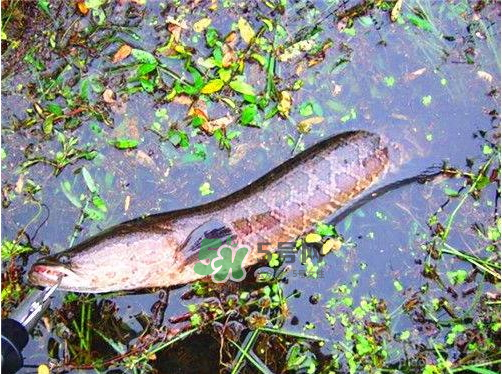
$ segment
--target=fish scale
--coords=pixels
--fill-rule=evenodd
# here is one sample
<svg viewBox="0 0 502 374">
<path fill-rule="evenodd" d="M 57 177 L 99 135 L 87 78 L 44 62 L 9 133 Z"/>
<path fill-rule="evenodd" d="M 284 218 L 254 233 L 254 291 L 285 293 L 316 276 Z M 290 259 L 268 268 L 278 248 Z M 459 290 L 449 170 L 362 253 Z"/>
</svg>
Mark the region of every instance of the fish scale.
<svg viewBox="0 0 502 374">
<path fill-rule="evenodd" d="M 221 199 L 201 206 L 154 215 L 120 224 L 97 235 L 60 254 L 43 258 L 34 264 L 29 274 L 30 281 L 35 285 L 48 286 L 53 284 L 63 275 L 59 289 L 94 293 L 157 287 L 169 287 L 188 283 L 204 277 L 194 272 L 194 266 L 199 260 L 201 241 L 205 238 L 217 238 L 226 239 L 229 235 L 237 245 L 249 247 L 250 251 L 242 266 L 249 266 L 259 261 L 264 254 L 258 252 L 258 243 L 271 243 L 266 249 L 275 250 L 281 242 L 293 241 L 299 236 L 311 230 L 316 222 L 326 219 L 369 187 L 385 173 L 390 163 L 386 146 L 379 136 L 365 131 L 354 131 L 340 134 L 323 141 L 292 158 L 243 189 Z"/>
</svg>

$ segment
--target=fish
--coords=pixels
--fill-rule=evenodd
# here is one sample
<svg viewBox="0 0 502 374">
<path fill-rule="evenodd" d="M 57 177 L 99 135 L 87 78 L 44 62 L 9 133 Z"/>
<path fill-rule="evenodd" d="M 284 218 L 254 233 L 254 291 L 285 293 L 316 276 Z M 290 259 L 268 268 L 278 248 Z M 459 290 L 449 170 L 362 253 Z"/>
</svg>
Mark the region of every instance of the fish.
<svg viewBox="0 0 502 374">
<path fill-rule="evenodd" d="M 293 157 L 242 189 L 220 199 L 198 206 L 176 210 L 135 219 L 112 227 L 63 252 L 42 258 L 33 264 L 28 275 L 29 282 L 36 286 L 50 286 L 59 283 L 59 290 L 86 293 L 98 293 L 155 288 L 164 288 L 183 285 L 206 277 L 195 271 L 195 264 L 202 263 L 200 253 L 203 239 L 225 240 L 231 237 L 233 243 L 250 249 L 242 264 L 243 268 L 256 264 L 270 251 L 276 250 L 280 243 L 291 242 L 310 231 L 318 223 L 332 216 L 339 210 L 381 179 L 389 169 L 390 161 L 388 147 L 379 135 L 365 131 L 351 131 L 339 134 L 322 141 Z M 259 243 L 269 243 L 266 250 L 259 250 Z"/>
</svg>

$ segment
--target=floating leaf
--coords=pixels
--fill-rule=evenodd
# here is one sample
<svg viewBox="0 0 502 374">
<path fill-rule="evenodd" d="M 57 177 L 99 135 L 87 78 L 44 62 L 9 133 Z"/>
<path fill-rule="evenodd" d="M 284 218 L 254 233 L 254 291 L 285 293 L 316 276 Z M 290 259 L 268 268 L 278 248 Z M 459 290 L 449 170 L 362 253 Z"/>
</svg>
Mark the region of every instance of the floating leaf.
<svg viewBox="0 0 502 374">
<path fill-rule="evenodd" d="M 246 95 L 255 95 L 254 88 L 249 84 L 241 80 L 237 79 L 230 82 L 229 85 L 233 90 L 239 93 Z"/>
<path fill-rule="evenodd" d="M 446 195 L 451 197 L 455 197 L 459 196 L 459 192 L 456 190 L 449 188 L 445 188 L 444 191 Z"/>
<path fill-rule="evenodd" d="M 63 192 L 68 199 L 72 204 L 78 208 L 82 209 L 82 205 L 78 197 L 73 194 L 70 182 L 66 180 L 65 180 L 61 182 L 61 187 Z"/>
<path fill-rule="evenodd" d="M 42 127 L 44 134 L 48 135 L 52 134 L 53 128 L 54 119 L 54 115 L 51 115 L 47 116 L 43 123 Z"/>
<path fill-rule="evenodd" d="M 218 33 L 216 29 L 212 27 L 210 27 L 206 32 L 206 42 L 209 47 L 214 47 L 218 41 L 219 37 Z"/>
<path fill-rule="evenodd" d="M 199 190 L 202 196 L 210 195 L 211 194 L 215 192 L 212 190 L 209 182 L 204 182 L 199 188 Z"/>
<path fill-rule="evenodd" d="M 250 43 L 255 36 L 255 33 L 252 27 L 249 22 L 245 19 L 241 17 L 238 21 L 237 25 L 241 36 L 244 41 L 248 44 Z"/>
<path fill-rule="evenodd" d="M 399 18 L 401 14 L 401 11 L 403 3 L 404 0 L 397 0 L 391 12 L 391 20 L 392 22 L 396 22 Z"/>
<path fill-rule="evenodd" d="M 399 292 L 403 291 L 404 288 L 403 287 L 401 283 L 397 280 L 396 279 L 393 283 L 394 287 L 395 288 L 397 292 Z"/>
<path fill-rule="evenodd" d="M 92 207 L 91 207 L 88 206 L 83 209 L 85 215 L 92 220 L 96 221 L 100 221 L 104 219 L 105 217 L 104 213 L 101 211 Z"/>
<path fill-rule="evenodd" d="M 97 9 L 103 5 L 107 0 L 85 0 L 84 3 L 87 8 L 92 9 Z"/>
<path fill-rule="evenodd" d="M 92 198 L 92 201 L 93 205 L 101 211 L 105 213 L 108 211 L 106 205 L 105 201 L 99 196 L 98 195 L 94 195 Z"/>
<path fill-rule="evenodd" d="M 462 284 L 465 282 L 469 275 L 467 271 L 463 269 L 458 269 L 460 270 L 452 271 L 448 271 L 447 274 L 449 281 L 453 286 L 457 285 Z"/>
<path fill-rule="evenodd" d="M 122 61 L 129 56 L 132 52 L 132 47 L 126 44 L 125 44 L 121 46 L 114 55 L 112 61 L 112 63 L 117 63 Z"/>
<path fill-rule="evenodd" d="M 148 64 L 157 64 L 157 60 L 154 55 L 149 52 L 138 49 L 132 49 L 131 52 L 132 55 L 138 62 Z"/>
<path fill-rule="evenodd" d="M 423 105 L 427 107 L 428 106 L 430 105 L 432 101 L 432 97 L 431 95 L 427 95 L 427 96 L 422 97 L 422 100 L 421 101 Z"/>
<path fill-rule="evenodd" d="M 205 94 L 209 94 L 217 92 L 221 90 L 224 85 L 224 81 L 221 79 L 214 79 L 210 81 L 205 85 L 204 85 L 200 92 L 200 93 Z"/>
<path fill-rule="evenodd" d="M 84 1 L 78 1 L 76 5 L 77 5 L 77 8 L 82 15 L 87 15 L 89 11 L 89 8 L 86 6 Z"/>
<path fill-rule="evenodd" d="M 426 31 L 431 31 L 434 29 L 429 21 L 414 14 L 407 14 L 407 16 L 406 16 L 411 23 L 416 26 Z"/>
<path fill-rule="evenodd" d="M 277 107 L 278 110 L 280 115 L 286 118 L 287 116 L 288 118 L 289 114 L 292 104 L 292 97 L 290 92 L 288 91 L 281 91 L 280 94 L 280 99 L 279 103 Z"/>
<path fill-rule="evenodd" d="M 119 138 L 115 140 L 112 143 L 116 148 L 121 150 L 125 149 L 129 149 L 136 148 L 139 144 L 138 140 L 126 138 Z"/>
<path fill-rule="evenodd" d="M 195 32 L 199 32 L 199 33 L 203 31 L 211 25 L 212 21 L 210 18 L 202 18 L 202 19 L 194 23 L 193 28 Z"/>
<path fill-rule="evenodd" d="M 136 71 L 136 75 L 139 77 L 144 76 L 153 71 L 157 68 L 158 65 L 156 61 L 155 63 L 146 63 L 139 65 Z"/>
<path fill-rule="evenodd" d="M 56 115 L 57 116 L 59 116 L 63 115 L 63 111 L 59 104 L 53 103 L 51 103 L 47 105 L 47 110 L 52 113 Z"/>
<path fill-rule="evenodd" d="M 88 171 L 84 166 L 81 171 L 82 171 L 82 175 L 86 184 L 88 188 L 91 193 L 95 193 L 99 190 L 98 189 L 92 177 Z"/>
<path fill-rule="evenodd" d="M 253 123 L 258 113 L 258 108 L 255 104 L 251 104 L 244 107 L 244 108 L 241 113 L 241 117 L 240 120 L 243 125 L 247 125 Z"/>
<path fill-rule="evenodd" d="M 308 133 L 311 129 L 312 125 L 319 124 L 323 122 L 324 121 L 324 117 L 316 116 L 317 117 L 313 117 L 303 120 L 299 123 L 297 127 L 300 133 Z"/>
</svg>

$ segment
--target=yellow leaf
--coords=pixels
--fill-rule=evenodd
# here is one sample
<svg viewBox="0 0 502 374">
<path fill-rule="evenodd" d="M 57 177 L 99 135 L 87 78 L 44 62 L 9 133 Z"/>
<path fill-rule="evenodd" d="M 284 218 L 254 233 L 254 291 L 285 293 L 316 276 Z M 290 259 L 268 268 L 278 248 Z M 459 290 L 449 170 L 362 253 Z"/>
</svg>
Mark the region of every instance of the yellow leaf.
<svg viewBox="0 0 502 374">
<path fill-rule="evenodd" d="M 238 28 L 241 36 L 246 43 L 249 44 L 254 37 L 255 33 L 252 27 L 249 22 L 245 19 L 241 17 L 238 22 Z"/>
<path fill-rule="evenodd" d="M 290 115 L 289 114 L 292 104 L 292 100 L 291 93 L 287 91 L 281 91 L 280 94 L 280 101 L 277 108 L 279 112 L 282 117 L 286 118 Z"/>
<path fill-rule="evenodd" d="M 215 79 L 210 81 L 201 89 L 200 93 L 204 94 L 208 94 L 218 92 L 224 85 L 224 84 L 223 80 L 219 79 Z"/>
<path fill-rule="evenodd" d="M 321 235 L 320 235 L 316 233 L 309 233 L 305 238 L 305 242 L 310 243 L 317 243 L 321 241 L 322 239 Z"/>
<path fill-rule="evenodd" d="M 118 50 L 113 57 L 112 63 L 117 63 L 123 60 L 129 56 L 130 55 L 132 51 L 132 47 L 126 44 L 123 44 Z"/>
<path fill-rule="evenodd" d="M 212 21 L 210 18 L 203 18 L 198 21 L 194 23 L 193 27 L 194 31 L 199 33 L 203 31 L 208 27 L 211 25 Z"/>
<path fill-rule="evenodd" d="M 44 364 L 42 364 L 38 366 L 37 371 L 38 374 L 50 374 L 50 370 L 48 366 Z"/>
<path fill-rule="evenodd" d="M 297 127 L 298 127 L 298 130 L 302 133 L 308 133 L 313 125 L 321 123 L 324 121 L 324 118 L 319 116 L 315 116 L 317 117 L 312 117 L 304 120 L 299 123 Z"/>
<path fill-rule="evenodd" d="M 323 245 L 321 251 L 321 255 L 323 255 L 323 256 L 327 254 L 331 251 L 337 251 L 341 248 L 342 242 L 337 237 L 336 239 L 330 238 Z"/>
<path fill-rule="evenodd" d="M 396 22 L 400 16 L 403 3 L 404 0 L 397 0 L 391 12 L 391 20 L 392 22 Z"/>
</svg>

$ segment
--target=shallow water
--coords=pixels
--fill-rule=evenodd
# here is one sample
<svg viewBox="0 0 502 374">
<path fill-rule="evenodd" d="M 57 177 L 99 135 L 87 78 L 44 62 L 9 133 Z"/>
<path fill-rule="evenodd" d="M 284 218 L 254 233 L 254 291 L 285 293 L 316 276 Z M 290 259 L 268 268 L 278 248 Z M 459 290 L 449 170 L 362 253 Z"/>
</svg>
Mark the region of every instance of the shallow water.
<svg viewBox="0 0 502 374">
<path fill-rule="evenodd" d="M 74 130 L 64 130 L 65 134 L 79 137 L 79 146 L 90 144 L 100 155 L 91 161 L 81 159 L 63 169 L 60 175 L 54 176 L 50 167 L 38 164 L 21 173 L 17 170 L 25 158 L 25 149 L 31 143 L 34 154 L 53 157 L 59 146 L 57 141 L 41 135 L 39 123 L 30 128 L 15 129 L 16 123 L 35 116 L 26 112 L 36 102 L 42 105 L 47 102 L 36 88 L 45 73 L 65 64 L 65 60 L 51 50 L 39 55 L 48 68 L 38 72 L 26 62 L 9 63 L 2 85 L 2 149 L 7 153 L 2 163 L 2 187 L 11 186 L 12 190 L 29 179 L 43 187 L 36 196 L 44 205 L 42 212 L 25 230 L 34 248 L 45 244 L 53 254 L 69 247 L 80 212 L 66 197 L 62 190 L 62 181 L 69 181 L 75 196 L 88 193 L 80 170 L 84 165 L 96 182 L 108 209 L 102 221 L 83 220 L 75 244 L 117 223 L 143 215 L 198 205 L 224 196 L 241 188 L 301 150 L 333 134 L 359 129 L 375 132 L 397 145 L 404 161 L 381 184 L 407 178 L 444 163 L 464 169 L 469 158 L 479 167 L 484 140 L 478 136 L 481 130 L 493 136 L 498 125 L 499 98 L 489 93 L 500 88 L 499 4 L 489 5 L 478 13 L 473 11 L 474 3 L 405 2 L 403 13 L 425 6 L 432 16 L 433 31 L 425 31 L 409 22 L 392 23 L 387 12 L 374 10 L 356 19 L 351 31 L 339 31 L 340 24 L 325 10 L 344 9 L 335 2 L 291 3 L 283 15 L 272 12 L 264 4 L 221 8 L 208 16 L 214 19 L 213 26 L 225 34 L 242 13 L 258 28 L 260 23 L 253 15 L 260 14 L 277 19 L 287 32 L 286 41 L 309 21 L 323 19 L 318 39 L 334 42 L 320 63 L 299 74 L 305 85 L 293 94 L 293 109 L 288 120 L 276 116 L 255 128 L 232 124 L 231 128 L 240 132 L 229 152 L 220 149 L 214 138 L 201 134 L 191 135 L 188 149 L 177 148 L 146 129 L 156 120 L 166 127 L 174 122 L 192 132 L 186 125 L 186 107 L 164 101 L 161 95 L 138 93 L 128 96 L 125 110 L 111 111 L 97 93 L 91 93 L 91 100 L 109 114 L 112 127 L 87 116 L 78 117 L 81 124 Z M 316 328 L 310 332 L 335 342 L 343 339 L 343 331 L 331 328 L 323 315 L 334 286 L 358 280 L 353 292 L 354 299 L 369 294 L 386 299 L 391 310 L 400 306 L 407 291 L 427 281 L 421 275 L 423 254 L 419 247 L 430 234 L 426 225 L 428 217 L 445 201 L 444 186 L 455 187 L 460 182 L 453 180 L 430 185 L 408 185 L 371 201 L 337 226 L 338 231 L 355 246 L 325 257 L 324 279 L 307 279 L 289 276 L 285 294 L 300 290 L 302 296 L 290 300 L 290 316 L 285 328 L 301 332 L 307 322 L 315 322 Z M 139 40 L 118 27 L 116 37 L 148 52 L 163 44 L 168 34 L 164 26 L 165 18 L 186 10 L 188 26 L 208 12 L 204 5 L 161 8 L 161 3 L 150 1 L 141 9 L 143 17 L 124 18 L 136 6 L 106 6 L 107 22 L 87 41 L 88 51 L 75 41 L 58 53 L 88 54 L 83 69 L 72 66 L 64 78 L 103 76 L 104 85 L 118 92 L 125 83 L 120 75 L 111 77 L 104 74 L 119 44 L 112 42 L 103 47 L 99 44 L 111 24 L 129 24 Z M 15 192 L 9 206 L 3 209 L 2 239 L 13 240 L 20 229 L 27 225 L 39 209 L 35 204 L 26 204 L 26 196 Z M 150 307 L 158 298 L 156 294 L 112 297 L 125 321 L 142 311 L 149 313 Z M 70 26 L 84 28 L 90 21 L 65 5 L 55 6 L 53 27 L 58 40 Z M 304 118 L 298 109 L 309 100 L 313 104 L 314 114 L 325 118 L 307 134 L 299 134 L 296 124 Z M 32 340 L 26 351 L 28 364 L 36 365 L 46 360 L 45 338 Z M 467 233 L 469 221 L 462 217 L 460 225 L 467 229 L 454 233 L 452 246 L 475 247 L 478 240 Z M 294 82 L 298 61 L 278 64 L 277 73 L 284 87 Z M 184 313 L 187 303 L 178 299 L 187 287 L 171 292 L 166 316 Z M 136 150 L 117 150 L 107 141 L 125 135 L 140 139 Z M 183 33 L 200 55 L 208 53 L 201 36 L 194 42 L 190 28 Z M 195 144 L 202 144 L 206 154 L 205 161 L 189 160 Z M 394 331 L 402 331 L 414 325 L 405 315 L 395 320 Z M 26 43 L 35 48 L 48 40 L 46 35 L 26 37 Z M 493 213 L 493 207 L 484 207 L 478 211 L 480 221 L 488 221 Z M 213 193 L 203 196 L 198 188 L 207 181 Z M 321 294 L 321 301 L 313 306 L 307 301 L 314 292 Z M 443 262 L 444 270 L 459 266 L 452 260 Z M 404 293 L 397 292 L 393 283 L 396 279 L 404 286 Z M 156 111 L 166 108 L 167 118 L 156 118 Z M 215 116 L 222 115 L 222 107 L 211 107 Z M 58 296 L 51 307 L 60 308 L 62 299 Z M 30 255 L 25 269 L 40 256 Z M 172 68 L 181 72 L 183 66 L 172 61 Z M 188 368 L 170 369 L 174 372 L 190 372 Z M 299 320 L 294 326 L 289 323 L 294 316 Z M 6 49 L 4 59 L 15 53 Z M 292 270 L 304 268 L 297 262 Z M 358 2 L 347 2 L 346 9 Z M 402 358 L 396 350 L 396 361 Z M 340 57 L 348 61 L 340 65 Z"/>
</svg>

